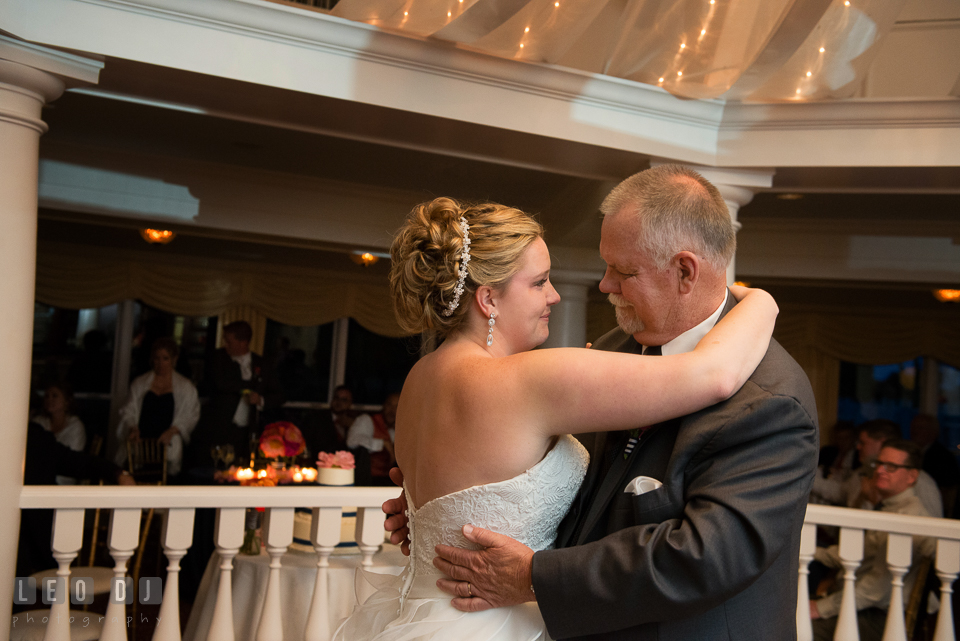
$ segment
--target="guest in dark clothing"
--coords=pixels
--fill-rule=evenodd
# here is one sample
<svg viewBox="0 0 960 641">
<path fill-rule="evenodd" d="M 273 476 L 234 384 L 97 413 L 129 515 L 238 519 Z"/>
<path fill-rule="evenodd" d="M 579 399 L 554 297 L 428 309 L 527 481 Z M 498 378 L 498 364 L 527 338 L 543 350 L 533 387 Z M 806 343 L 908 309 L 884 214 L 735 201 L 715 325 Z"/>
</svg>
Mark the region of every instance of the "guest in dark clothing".
<svg viewBox="0 0 960 641">
<path fill-rule="evenodd" d="M 216 350 L 207 368 L 205 387 L 209 400 L 203 411 L 201 426 L 195 435 L 194 464 L 210 466 L 209 450 L 216 445 L 232 445 L 241 462 L 250 451 L 251 444 L 259 435 L 261 424 L 275 418 L 283 399 L 280 387 L 260 355 L 252 353 L 249 348 L 253 330 L 246 321 L 236 321 L 223 327 L 223 348 Z"/>
<path fill-rule="evenodd" d="M 313 456 L 320 452 L 350 451 L 354 455 L 356 464 L 355 477 L 355 486 L 371 485 L 370 470 L 370 452 L 362 447 L 351 447 L 348 441 L 348 432 L 359 414 L 352 409 L 353 399 L 352 391 L 345 384 L 335 387 L 328 411 L 310 412 L 298 426 L 302 432 L 308 448 Z"/>
<path fill-rule="evenodd" d="M 953 516 L 953 510 L 960 484 L 960 467 L 956 458 L 939 440 L 939 424 L 936 418 L 928 414 L 916 414 L 911 423 L 910 430 L 910 439 L 922 448 L 923 455 L 922 468 L 933 478 L 941 492 L 944 508 L 944 516 L 949 518 Z"/>
<path fill-rule="evenodd" d="M 24 485 L 55 485 L 57 476 L 67 476 L 79 479 L 95 479 L 123 485 L 135 485 L 133 478 L 118 466 L 104 459 L 93 456 L 81 451 L 74 451 L 58 442 L 53 434 L 36 423 L 29 422 L 24 469 Z M 17 565 L 17 576 L 28 576 L 34 572 L 56 567 L 50 548 L 53 510 L 30 509 L 21 511 L 20 535 Z"/>
</svg>

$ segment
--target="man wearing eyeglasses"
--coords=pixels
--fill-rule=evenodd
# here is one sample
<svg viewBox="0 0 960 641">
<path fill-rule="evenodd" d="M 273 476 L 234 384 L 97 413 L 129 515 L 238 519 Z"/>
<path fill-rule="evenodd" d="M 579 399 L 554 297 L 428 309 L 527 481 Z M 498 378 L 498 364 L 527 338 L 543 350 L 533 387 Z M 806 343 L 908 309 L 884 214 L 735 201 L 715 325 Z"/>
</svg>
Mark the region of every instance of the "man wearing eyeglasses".
<svg viewBox="0 0 960 641">
<path fill-rule="evenodd" d="M 919 446 L 912 442 L 900 439 L 893 439 L 885 442 L 875 460 L 870 464 L 874 471 L 873 482 L 880 501 L 874 509 L 885 512 L 921 516 L 931 516 L 917 496 L 914 489 L 922 462 L 922 454 Z M 878 531 L 865 531 L 863 560 L 856 572 L 855 596 L 858 613 L 858 625 L 861 641 L 881 641 L 891 593 L 891 576 L 886 561 L 887 533 Z M 810 603 L 815 641 L 828 641 L 833 639 L 842 596 L 842 590 Z M 904 594 L 909 595 L 915 581 L 920 558 L 924 556 L 933 556 L 935 549 L 934 539 L 927 537 L 913 537 L 913 564 L 904 579 Z M 838 546 L 816 549 L 815 559 L 832 568 L 841 568 Z"/>
</svg>

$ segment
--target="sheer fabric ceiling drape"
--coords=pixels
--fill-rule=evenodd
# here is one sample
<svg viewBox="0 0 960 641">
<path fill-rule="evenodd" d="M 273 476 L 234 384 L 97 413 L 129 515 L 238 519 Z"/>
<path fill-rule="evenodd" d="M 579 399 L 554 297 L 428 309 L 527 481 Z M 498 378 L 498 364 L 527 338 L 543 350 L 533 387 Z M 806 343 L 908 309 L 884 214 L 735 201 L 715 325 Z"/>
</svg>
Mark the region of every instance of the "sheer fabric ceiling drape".
<svg viewBox="0 0 960 641">
<path fill-rule="evenodd" d="M 332 11 L 333 15 L 414 36 L 434 38 L 504 58 L 557 65 L 621 78 L 660 87 L 679 97 L 698 99 L 721 97 L 749 101 L 785 101 L 847 98 L 855 94 L 881 40 L 892 27 L 906 0 L 341 0 Z"/>
</svg>

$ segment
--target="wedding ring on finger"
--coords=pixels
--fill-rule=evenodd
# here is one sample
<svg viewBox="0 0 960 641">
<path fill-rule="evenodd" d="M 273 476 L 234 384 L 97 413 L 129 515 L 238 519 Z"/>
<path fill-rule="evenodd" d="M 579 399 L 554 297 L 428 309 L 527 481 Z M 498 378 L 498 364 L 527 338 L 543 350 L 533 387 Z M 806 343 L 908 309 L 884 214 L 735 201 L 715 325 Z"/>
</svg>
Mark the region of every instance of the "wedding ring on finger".
<svg viewBox="0 0 960 641">
<path fill-rule="evenodd" d="M 473 597 L 472 592 L 472 588 L 471 584 L 468 582 L 466 583 L 467 587 L 467 595 L 468 599 Z"/>
</svg>

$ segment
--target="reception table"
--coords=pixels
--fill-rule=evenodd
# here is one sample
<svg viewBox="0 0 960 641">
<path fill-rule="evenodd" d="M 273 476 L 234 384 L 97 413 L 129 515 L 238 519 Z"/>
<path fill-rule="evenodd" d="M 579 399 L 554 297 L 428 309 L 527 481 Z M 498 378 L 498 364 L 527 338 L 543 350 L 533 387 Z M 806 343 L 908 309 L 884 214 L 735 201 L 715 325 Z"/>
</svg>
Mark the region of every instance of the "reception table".
<svg viewBox="0 0 960 641">
<path fill-rule="evenodd" d="M 302 546 L 293 545 L 282 558 L 281 591 L 283 638 L 292 640 L 303 639 L 317 573 L 317 553 Z M 234 628 L 237 641 L 254 641 L 260 619 L 267 588 L 270 558 L 264 551 L 258 556 L 239 555 L 234 558 L 232 578 Z M 327 575 L 329 626 L 331 634 L 352 611 L 357 601 L 355 579 L 362 557 L 358 552 L 343 554 L 339 551 L 330 556 Z M 220 575 L 220 556 L 214 552 L 207 565 L 183 637 L 184 641 L 206 641 L 212 620 Z M 399 547 L 387 543 L 373 558 L 373 566 L 365 569 L 378 573 L 399 574 L 407 562 Z M 361 590 L 371 589 L 364 581 Z"/>
</svg>

